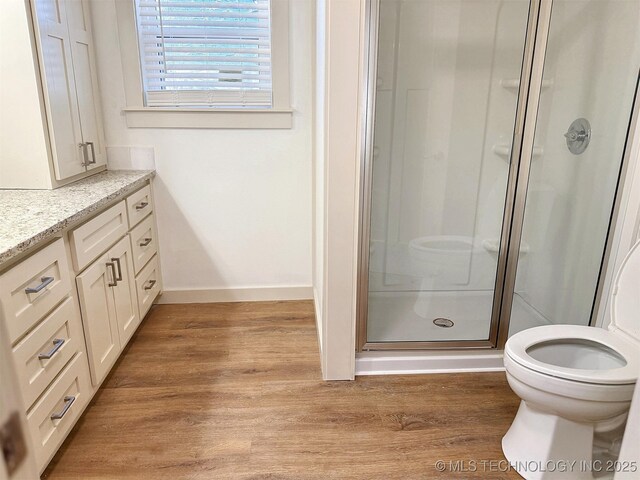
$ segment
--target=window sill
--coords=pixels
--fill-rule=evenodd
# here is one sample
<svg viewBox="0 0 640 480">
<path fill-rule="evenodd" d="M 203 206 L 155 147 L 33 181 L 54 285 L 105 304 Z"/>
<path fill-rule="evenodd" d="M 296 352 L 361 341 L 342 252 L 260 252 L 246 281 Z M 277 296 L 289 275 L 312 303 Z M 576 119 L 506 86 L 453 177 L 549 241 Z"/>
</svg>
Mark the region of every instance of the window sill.
<svg viewBox="0 0 640 480">
<path fill-rule="evenodd" d="M 214 110 L 191 108 L 174 108 L 145 107 L 141 108 L 127 108 L 123 110 L 128 128 L 174 128 L 197 129 L 291 129 L 293 110 L 254 110 L 218 109 Z"/>
</svg>

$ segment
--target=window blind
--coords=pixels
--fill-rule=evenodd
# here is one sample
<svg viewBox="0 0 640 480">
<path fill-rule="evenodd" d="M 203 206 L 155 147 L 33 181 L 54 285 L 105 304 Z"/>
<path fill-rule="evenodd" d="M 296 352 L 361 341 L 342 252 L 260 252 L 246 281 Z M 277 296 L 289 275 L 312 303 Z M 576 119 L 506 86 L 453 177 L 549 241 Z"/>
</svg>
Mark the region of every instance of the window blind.
<svg viewBox="0 0 640 480">
<path fill-rule="evenodd" d="M 270 0 L 136 0 L 136 7 L 140 53 L 146 106 L 228 107 L 270 107 L 272 103 L 272 70 L 270 36 Z"/>
</svg>

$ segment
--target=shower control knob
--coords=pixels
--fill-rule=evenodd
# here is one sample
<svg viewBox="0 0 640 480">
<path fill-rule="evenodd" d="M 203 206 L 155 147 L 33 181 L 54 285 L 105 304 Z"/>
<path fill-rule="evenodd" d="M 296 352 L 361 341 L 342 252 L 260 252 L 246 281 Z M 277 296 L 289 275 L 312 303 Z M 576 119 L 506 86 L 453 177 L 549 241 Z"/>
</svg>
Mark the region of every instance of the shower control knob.
<svg viewBox="0 0 640 480">
<path fill-rule="evenodd" d="M 574 121 L 573 121 L 568 130 L 564 135 L 566 139 L 566 144 L 570 152 L 575 155 L 579 155 L 585 151 L 589 144 L 591 136 L 591 130 L 590 123 L 584 118 L 580 118 Z"/>
<path fill-rule="evenodd" d="M 576 141 L 582 141 L 589 136 L 586 133 L 568 132 L 564 134 L 565 137 L 571 141 L 575 142 Z"/>
</svg>

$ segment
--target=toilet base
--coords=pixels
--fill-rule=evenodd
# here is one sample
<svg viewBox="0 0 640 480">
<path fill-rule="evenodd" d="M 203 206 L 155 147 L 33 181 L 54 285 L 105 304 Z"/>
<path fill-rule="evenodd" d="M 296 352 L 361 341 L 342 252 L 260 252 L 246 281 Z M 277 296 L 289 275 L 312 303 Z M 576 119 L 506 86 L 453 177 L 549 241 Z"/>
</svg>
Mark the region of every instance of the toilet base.
<svg viewBox="0 0 640 480">
<path fill-rule="evenodd" d="M 574 479 L 592 479 L 591 469 L 594 428 L 593 424 L 582 424 L 533 409 L 522 400 L 517 414 L 510 428 L 502 440 L 502 448 L 505 456 L 515 470 L 526 480 Z"/>
</svg>

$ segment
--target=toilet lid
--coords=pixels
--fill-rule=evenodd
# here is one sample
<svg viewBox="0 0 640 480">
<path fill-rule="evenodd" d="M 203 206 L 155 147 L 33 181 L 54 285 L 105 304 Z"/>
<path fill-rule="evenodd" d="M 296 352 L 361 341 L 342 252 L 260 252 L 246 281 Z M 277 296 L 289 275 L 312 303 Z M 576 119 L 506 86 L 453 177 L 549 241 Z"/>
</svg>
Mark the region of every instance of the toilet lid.
<svg viewBox="0 0 640 480">
<path fill-rule="evenodd" d="M 625 333 L 640 344 L 640 240 L 631 249 L 623 261 L 614 282 L 612 297 L 611 320 L 610 330 L 619 330 Z"/>
<path fill-rule="evenodd" d="M 545 325 L 524 330 L 510 337 L 506 343 L 504 353 L 516 362 L 527 368 L 537 372 L 556 377 L 585 383 L 604 384 L 610 385 L 636 383 L 640 370 L 640 360 L 636 345 L 621 336 L 602 328 L 571 325 Z M 601 345 L 613 351 L 626 361 L 626 365 L 615 368 L 592 369 L 563 367 L 551 362 L 546 362 L 533 357 L 528 351 L 548 342 L 559 344 L 564 342 L 568 343 L 591 342 Z"/>
</svg>

